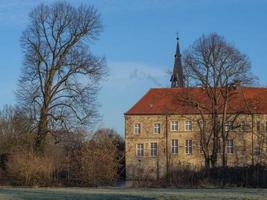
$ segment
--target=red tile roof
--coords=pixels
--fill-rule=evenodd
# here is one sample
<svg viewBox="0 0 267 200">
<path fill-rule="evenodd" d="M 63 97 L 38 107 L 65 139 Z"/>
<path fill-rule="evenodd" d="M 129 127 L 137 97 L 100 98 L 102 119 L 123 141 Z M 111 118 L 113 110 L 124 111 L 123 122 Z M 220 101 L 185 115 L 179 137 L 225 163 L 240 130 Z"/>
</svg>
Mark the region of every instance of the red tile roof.
<svg viewBox="0 0 267 200">
<path fill-rule="evenodd" d="M 186 99 L 190 97 L 190 99 L 198 103 L 198 105 L 204 106 L 207 114 L 211 103 L 206 92 L 201 88 L 194 87 L 196 88 L 154 88 L 149 90 L 130 110 L 125 113 L 125 115 L 138 115 L 179 114 L 197 114 L 199 113 L 198 109 L 194 106 L 190 105 Z M 267 88 L 242 87 L 235 90 L 229 102 L 229 113 L 234 113 L 238 112 L 243 113 L 250 113 L 267 114 Z"/>
</svg>

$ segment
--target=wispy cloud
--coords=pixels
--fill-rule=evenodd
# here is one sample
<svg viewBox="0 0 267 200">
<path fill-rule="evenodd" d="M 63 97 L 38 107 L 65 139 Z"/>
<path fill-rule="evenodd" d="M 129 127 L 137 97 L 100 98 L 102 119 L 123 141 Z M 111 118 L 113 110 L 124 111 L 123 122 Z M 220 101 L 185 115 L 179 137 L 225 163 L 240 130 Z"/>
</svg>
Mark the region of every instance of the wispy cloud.
<svg viewBox="0 0 267 200">
<path fill-rule="evenodd" d="M 117 130 L 121 133 L 123 133 L 123 113 L 127 111 L 137 100 L 143 96 L 146 91 L 153 87 L 165 87 L 168 85 L 169 77 L 165 70 L 166 68 L 163 66 L 155 66 L 153 65 L 135 62 L 109 62 L 108 65 L 109 71 L 109 75 L 106 81 L 102 84 L 102 88 L 99 97 L 99 101 L 101 105 L 100 112 L 103 116 L 103 121 L 97 126 L 104 127 L 109 127 L 113 128 Z"/>
<path fill-rule="evenodd" d="M 165 70 L 166 69 L 162 66 L 152 66 L 147 64 L 132 62 L 109 62 L 108 65 L 109 71 L 109 75 L 106 81 L 108 85 L 113 84 L 114 86 L 127 87 L 132 84 L 136 84 L 138 82 L 145 82 L 149 84 L 150 85 L 154 85 L 154 87 L 162 87 L 167 84 L 166 83 L 167 78 L 168 80 L 168 75 Z"/>
</svg>

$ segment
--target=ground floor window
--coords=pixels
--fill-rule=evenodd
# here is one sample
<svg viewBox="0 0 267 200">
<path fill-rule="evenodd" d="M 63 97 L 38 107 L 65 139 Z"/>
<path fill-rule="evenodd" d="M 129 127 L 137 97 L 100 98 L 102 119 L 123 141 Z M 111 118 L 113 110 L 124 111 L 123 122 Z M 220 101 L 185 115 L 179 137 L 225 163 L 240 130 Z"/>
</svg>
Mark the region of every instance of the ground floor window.
<svg viewBox="0 0 267 200">
<path fill-rule="evenodd" d="M 158 153 L 157 147 L 157 143 L 152 143 L 150 144 L 151 150 L 151 155 L 152 157 L 156 157 Z"/>
<path fill-rule="evenodd" d="M 227 153 L 229 154 L 233 154 L 234 148 L 234 144 L 233 139 L 228 140 L 226 141 L 226 145 Z"/>
<path fill-rule="evenodd" d="M 254 155 L 259 156 L 260 154 L 260 147 L 255 147 L 254 150 Z"/>
<path fill-rule="evenodd" d="M 171 150 L 172 154 L 177 154 L 178 152 L 178 141 L 179 140 L 176 139 L 172 140 L 172 141 L 171 145 L 172 143 Z"/>
<path fill-rule="evenodd" d="M 142 144 L 137 144 L 136 147 L 136 155 L 137 157 L 141 157 L 144 156 L 144 145 Z"/>
<path fill-rule="evenodd" d="M 192 140 L 186 140 L 185 147 L 186 154 L 192 154 Z"/>
</svg>

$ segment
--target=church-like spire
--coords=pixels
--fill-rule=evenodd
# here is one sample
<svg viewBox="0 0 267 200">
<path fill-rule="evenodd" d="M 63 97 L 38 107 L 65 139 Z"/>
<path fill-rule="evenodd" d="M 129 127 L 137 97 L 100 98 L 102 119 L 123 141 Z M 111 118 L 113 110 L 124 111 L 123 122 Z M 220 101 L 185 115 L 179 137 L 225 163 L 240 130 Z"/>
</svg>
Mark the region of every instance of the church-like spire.
<svg viewBox="0 0 267 200">
<path fill-rule="evenodd" d="M 173 73 L 170 80 L 171 82 L 171 86 L 172 88 L 179 87 L 184 87 L 184 80 L 183 69 L 181 59 L 180 49 L 179 42 L 179 38 L 177 35 L 177 45 L 176 49 L 175 60 L 174 64 Z"/>
</svg>

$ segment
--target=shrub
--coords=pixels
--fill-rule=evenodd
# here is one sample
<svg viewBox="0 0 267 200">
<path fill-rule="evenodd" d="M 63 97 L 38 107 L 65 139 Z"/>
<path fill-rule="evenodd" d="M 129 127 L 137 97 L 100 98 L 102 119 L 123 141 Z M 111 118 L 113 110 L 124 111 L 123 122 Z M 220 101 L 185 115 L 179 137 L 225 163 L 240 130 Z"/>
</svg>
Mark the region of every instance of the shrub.
<svg viewBox="0 0 267 200">
<path fill-rule="evenodd" d="M 37 186 L 47 186 L 51 184 L 52 180 L 54 167 L 53 166 L 53 162 L 48 157 L 44 156 L 37 155 L 29 152 L 16 152 L 9 157 L 7 164 L 7 171 L 9 176 L 13 177 L 14 180 L 16 185 Z"/>
<path fill-rule="evenodd" d="M 98 143 L 94 141 L 89 141 L 91 142 L 86 142 L 82 144 L 80 148 L 74 152 L 73 157 L 71 161 L 71 174 L 70 172 L 72 183 L 87 186 L 112 185 L 116 183 L 118 177 L 117 172 L 118 166 L 119 166 L 117 158 L 118 153 L 115 145 L 108 141 Z"/>
<path fill-rule="evenodd" d="M 171 170 L 169 176 L 169 180 L 167 185 L 178 186 L 189 186 L 193 187 L 198 186 L 205 186 L 209 185 L 218 186 L 244 187 L 262 187 L 267 188 L 267 166 L 256 165 L 255 166 L 231 167 L 224 167 L 226 168 L 220 167 L 212 168 L 208 170 L 206 169 L 202 169 L 200 170 L 187 168 L 180 166 L 175 169 Z"/>
</svg>

